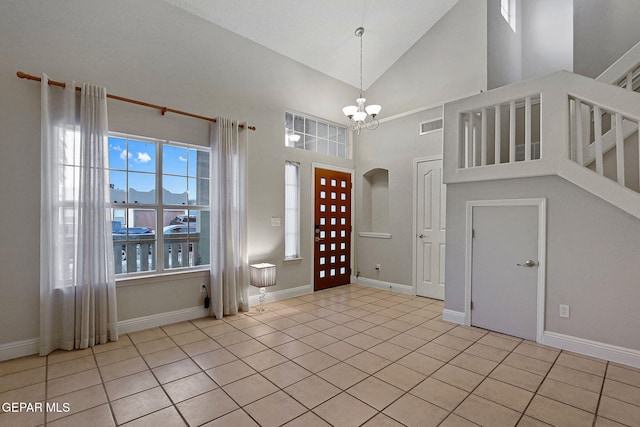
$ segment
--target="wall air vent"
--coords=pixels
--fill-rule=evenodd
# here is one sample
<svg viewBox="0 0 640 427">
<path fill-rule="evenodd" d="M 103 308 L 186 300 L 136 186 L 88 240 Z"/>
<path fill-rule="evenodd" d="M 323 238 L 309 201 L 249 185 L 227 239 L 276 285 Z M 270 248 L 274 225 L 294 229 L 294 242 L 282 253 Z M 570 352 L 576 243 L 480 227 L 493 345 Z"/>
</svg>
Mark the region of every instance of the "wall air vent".
<svg viewBox="0 0 640 427">
<path fill-rule="evenodd" d="M 420 123 L 420 125 L 419 134 L 422 135 L 430 133 L 435 131 L 440 130 L 443 128 L 443 120 L 442 118 L 434 120 Z"/>
</svg>

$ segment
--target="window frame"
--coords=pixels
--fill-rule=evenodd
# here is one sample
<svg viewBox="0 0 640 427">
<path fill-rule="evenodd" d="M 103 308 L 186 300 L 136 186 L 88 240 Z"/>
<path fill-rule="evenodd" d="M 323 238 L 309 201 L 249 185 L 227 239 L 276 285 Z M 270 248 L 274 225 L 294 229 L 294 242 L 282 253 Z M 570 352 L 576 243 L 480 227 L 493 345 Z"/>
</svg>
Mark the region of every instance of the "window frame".
<svg viewBox="0 0 640 427">
<path fill-rule="evenodd" d="M 335 158 L 349 160 L 352 158 L 352 132 L 344 125 L 333 122 L 289 109 L 284 112 L 284 139 L 285 147 L 290 148 L 299 149 Z M 341 129 L 344 133 L 344 156 L 339 155 L 342 142 L 338 141 Z M 295 123 L 296 118 L 303 118 L 303 131 L 296 130 Z M 316 129 L 314 134 L 308 133 L 307 120 L 311 123 L 315 122 Z M 318 129 L 322 125 L 327 125 L 327 137 L 320 136 Z M 335 139 L 331 139 L 329 133 L 330 127 L 334 127 L 336 131 L 336 135 Z M 300 136 L 300 142 L 290 142 L 290 135 L 296 135 Z M 316 138 L 315 146 L 312 150 L 312 144 L 305 142 L 306 138 Z M 292 128 L 287 127 L 287 115 L 292 115 Z M 319 141 L 321 140 L 327 144 L 326 150 L 319 150 L 320 146 Z M 336 143 L 336 154 L 330 153 L 331 143 Z"/>
<path fill-rule="evenodd" d="M 292 260 L 301 259 L 300 246 L 300 163 L 286 160 L 285 163 L 285 171 L 284 175 L 285 185 L 284 187 L 285 193 L 284 246 L 285 244 L 284 257 L 285 260 Z M 290 234 L 294 236 L 294 246 L 292 249 L 288 243 L 289 239 L 287 238 Z M 288 205 L 292 200 L 288 197 L 288 193 L 295 193 L 295 197 L 293 201 L 295 206 Z M 295 168 L 295 178 L 290 181 L 291 175 L 288 170 L 290 168 Z"/>
<path fill-rule="evenodd" d="M 165 267 L 165 241 L 164 228 L 164 213 L 171 210 L 186 211 L 183 215 L 192 216 L 196 211 L 209 212 L 209 219 L 211 214 L 211 201 L 209 196 L 206 204 L 191 204 L 188 197 L 185 204 L 172 204 L 164 202 L 163 177 L 165 176 L 163 164 L 163 147 L 168 146 L 194 150 L 207 153 L 209 161 L 207 178 L 196 178 L 196 187 L 198 184 L 197 179 L 208 179 L 209 193 L 211 186 L 211 151 L 210 147 L 157 138 L 142 136 L 119 132 L 109 131 L 108 138 L 124 139 L 129 149 L 128 140 L 151 143 L 155 145 L 155 192 L 156 198 L 155 203 L 135 203 L 129 201 L 129 178 L 128 174 L 130 170 L 127 163 L 125 171 L 127 199 L 124 203 L 116 203 L 110 198 L 110 214 L 113 221 L 115 217 L 114 214 L 116 210 L 124 210 L 126 218 L 130 216 L 129 211 L 134 209 L 143 210 L 153 210 L 155 214 L 154 240 L 155 250 L 155 265 L 153 270 L 114 273 L 116 282 L 123 283 L 129 280 L 151 277 L 157 277 L 205 271 L 210 269 L 211 258 L 206 264 L 190 266 Z M 185 240 L 189 252 L 193 241 L 188 230 Z M 121 168 L 112 168 L 108 162 L 107 172 L 123 172 Z M 184 177 L 187 181 L 191 178 L 188 165 Z M 126 245 L 129 241 L 129 233 L 122 244 Z M 114 263 L 118 262 L 118 255 L 114 253 Z M 170 173 L 166 176 L 183 176 L 175 173 Z M 185 226 L 190 227 L 192 221 L 188 221 Z M 210 234 L 205 241 L 210 242 Z"/>
</svg>

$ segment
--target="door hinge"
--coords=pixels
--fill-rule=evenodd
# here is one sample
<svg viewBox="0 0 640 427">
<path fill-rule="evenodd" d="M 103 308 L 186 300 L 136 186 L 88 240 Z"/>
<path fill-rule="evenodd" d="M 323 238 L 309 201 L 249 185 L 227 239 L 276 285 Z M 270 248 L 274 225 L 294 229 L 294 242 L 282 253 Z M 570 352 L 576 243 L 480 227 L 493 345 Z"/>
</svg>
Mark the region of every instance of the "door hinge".
<svg viewBox="0 0 640 427">
<path fill-rule="evenodd" d="M 474 309 L 474 305 L 472 300 L 470 303 L 470 309 L 473 310 Z"/>
</svg>

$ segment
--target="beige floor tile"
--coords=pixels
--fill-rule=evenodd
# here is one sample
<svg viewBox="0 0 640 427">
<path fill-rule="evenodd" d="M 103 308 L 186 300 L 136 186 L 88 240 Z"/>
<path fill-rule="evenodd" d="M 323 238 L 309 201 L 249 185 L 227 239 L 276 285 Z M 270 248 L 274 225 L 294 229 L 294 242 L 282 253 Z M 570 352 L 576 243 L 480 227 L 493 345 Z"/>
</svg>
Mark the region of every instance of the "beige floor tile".
<svg viewBox="0 0 640 427">
<path fill-rule="evenodd" d="M 57 405 L 58 408 L 64 408 L 64 404 L 67 403 L 71 411 L 67 412 L 51 412 L 47 413 L 47 421 L 53 421 L 60 418 L 77 414 L 85 410 L 107 403 L 107 399 L 102 384 L 100 384 L 79 390 L 47 400 L 48 403 L 52 405 Z"/>
<path fill-rule="evenodd" d="M 484 426 L 515 426 L 522 415 L 518 412 L 488 400 L 472 394 L 457 407 L 454 413 L 468 420 Z"/>
<path fill-rule="evenodd" d="M 188 357 L 179 347 L 175 347 L 142 356 L 151 368 L 152 368 L 178 361 L 184 359 Z"/>
<path fill-rule="evenodd" d="M 243 329 L 242 332 L 254 338 L 272 333 L 278 331 L 276 329 L 264 324 L 259 324 Z"/>
<path fill-rule="evenodd" d="M 477 342 L 504 350 L 511 351 L 519 345 L 522 340 L 516 340 L 510 339 L 504 336 L 498 336 L 494 334 L 487 334 L 479 340 Z"/>
<path fill-rule="evenodd" d="M 218 386 L 209 376 L 202 372 L 162 385 L 165 391 L 174 403 L 178 403 L 196 396 L 218 388 Z"/>
<path fill-rule="evenodd" d="M 8 413 L 0 411 L 0 426 L 13 427 L 36 427 L 44 425 L 44 412 L 8 412 Z"/>
<path fill-rule="evenodd" d="M 332 426 L 315 414 L 309 411 L 285 424 L 283 427 L 332 427 Z"/>
<path fill-rule="evenodd" d="M 355 346 L 361 349 L 366 350 L 370 348 L 383 342 L 382 340 L 369 335 L 365 333 L 359 333 L 348 337 L 343 341 L 347 343 Z"/>
<path fill-rule="evenodd" d="M 62 350 L 57 350 L 51 353 L 46 357 L 47 363 L 49 365 L 72 360 L 93 355 L 92 348 L 86 348 L 86 349 L 70 351 Z"/>
<path fill-rule="evenodd" d="M 322 348 L 322 352 L 326 353 L 339 360 L 345 360 L 363 351 L 362 349 L 358 347 L 342 341 L 337 342 L 329 345 Z"/>
<path fill-rule="evenodd" d="M 7 402 L 40 402 L 45 400 L 45 382 L 38 383 L 23 387 L 14 389 L 1 393 L 0 394 L 0 404 Z M 0 405 L 0 413 L 2 413 L 2 408 Z"/>
<path fill-rule="evenodd" d="M 475 387 L 481 383 L 484 377 L 468 370 L 451 365 L 445 365 L 432 375 L 433 378 L 467 391 L 472 391 Z"/>
<path fill-rule="evenodd" d="M 111 381 L 104 383 L 108 398 L 112 401 L 143 391 L 156 387 L 159 385 L 157 381 L 151 372 L 147 370 Z"/>
<path fill-rule="evenodd" d="M 427 378 L 411 390 L 410 393 L 422 399 L 449 411 L 453 410 L 470 394 L 468 392 L 440 381 L 433 378 Z"/>
<path fill-rule="evenodd" d="M 220 389 L 215 389 L 177 404 L 176 406 L 182 415 L 187 421 L 190 426 L 198 426 L 210 421 L 214 420 L 239 408 L 237 404 Z"/>
<path fill-rule="evenodd" d="M 287 362 L 268 369 L 260 373 L 280 388 L 284 388 L 301 380 L 313 374 L 312 373 L 293 362 Z"/>
<path fill-rule="evenodd" d="M 591 426 L 595 417 L 590 413 L 554 400 L 536 394 L 526 411 L 525 414 L 534 418 L 552 425 L 567 427 L 578 427 Z"/>
<path fill-rule="evenodd" d="M 147 370 L 149 368 L 141 357 L 134 357 L 136 358 L 126 360 L 116 363 L 100 367 L 99 369 L 102 376 L 102 381 L 109 381 L 129 375 Z"/>
<path fill-rule="evenodd" d="M 372 353 L 387 359 L 391 361 L 395 361 L 401 358 L 410 353 L 410 350 L 388 342 L 383 342 L 367 350 Z"/>
<path fill-rule="evenodd" d="M 187 332 L 171 336 L 171 339 L 178 345 L 182 346 L 182 345 L 207 339 L 208 339 L 208 336 L 199 330 L 195 330 L 193 331 Z"/>
<path fill-rule="evenodd" d="M 46 366 L 47 362 L 47 358 L 34 355 L 9 360 L 0 362 L 0 377 L 10 374 L 16 373 L 22 371 L 33 369 Z"/>
<path fill-rule="evenodd" d="M 358 332 L 362 332 L 372 328 L 376 326 L 375 324 L 368 322 L 358 318 L 344 323 L 343 326 L 354 330 Z"/>
<path fill-rule="evenodd" d="M 346 363 L 338 363 L 318 373 L 317 375 L 343 390 L 344 390 L 361 381 L 370 375 Z"/>
<path fill-rule="evenodd" d="M 554 427 L 549 424 L 548 424 L 524 414 L 518 424 L 518 427 Z"/>
<path fill-rule="evenodd" d="M 308 408 L 311 409 L 330 399 L 331 398 L 340 393 L 341 390 L 332 384 L 321 378 L 315 375 L 313 375 L 302 380 L 284 389 L 284 391 Z"/>
<path fill-rule="evenodd" d="M 374 374 L 374 376 L 380 379 L 405 391 L 409 390 L 426 378 L 426 376 L 396 363 L 394 363 Z"/>
<path fill-rule="evenodd" d="M 134 345 L 122 347 L 112 350 L 96 354 L 95 357 L 98 366 L 103 366 L 136 357 L 140 355 L 140 354 Z"/>
<path fill-rule="evenodd" d="M 200 330 L 205 333 L 205 334 L 214 339 L 220 336 L 237 331 L 233 326 L 223 321 L 220 322 L 214 324 L 211 326 L 205 327 Z"/>
<path fill-rule="evenodd" d="M 182 323 L 177 323 L 163 326 L 161 327 L 167 335 L 172 336 L 186 333 L 199 330 L 199 329 L 190 322 L 180 322 Z"/>
<path fill-rule="evenodd" d="M 96 368 L 96 363 L 93 355 L 91 355 L 62 362 L 49 365 L 47 369 L 47 379 L 49 380 L 80 372 L 87 370 Z M 29 372 L 28 370 L 23 372 Z"/>
<path fill-rule="evenodd" d="M 594 427 L 625 427 L 625 425 L 623 424 L 618 423 L 612 420 L 607 419 L 599 416 L 597 416 L 595 422 Z"/>
<path fill-rule="evenodd" d="M 446 363 L 458 355 L 461 351 L 450 348 L 433 342 L 430 342 L 415 350 L 420 353 L 437 359 Z"/>
<path fill-rule="evenodd" d="M 236 329 L 243 330 L 253 326 L 259 325 L 260 323 L 259 321 L 253 318 L 248 316 L 245 316 L 241 319 L 233 322 L 233 324 L 232 324 Z"/>
<path fill-rule="evenodd" d="M 638 406 L 640 406 L 640 388 L 609 379 L 607 378 L 604 383 L 602 394 L 603 395 L 619 400 Z"/>
<path fill-rule="evenodd" d="M 372 374 L 382 369 L 392 363 L 391 361 L 375 354 L 365 351 L 353 357 L 345 360 L 345 362 L 367 373 Z"/>
<path fill-rule="evenodd" d="M 448 412 L 432 404 L 422 400 L 410 394 L 407 394 L 396 401 L 382 412 L 407 426 L 425 427 L 436 426 L 447 417 Z"/>
<path fill-rule="evenodd" d="M 607 396 L 602 396 L 598 410 L 598 416 L 600 416 L 624 424 L 631 426 L 640 424 L 640 406 L 633 405 Z"/>
<path fill-rule="evenodd" d="M 473 394 L 479 396 L 497 403 L 519 412 L 523 412 L 533 397 L 534 393 L 509 384 L 494 380 L 490 378 L 486 378 L 473 392 Z"/>
<path fill-rule="evenodd" d="M 175 407 L 168 407 L 134 420 L 124 425 L 127 427 L 149 427 L 168 426 L 175 427 L 186 426 L 186 425 L 179 413 Z"/>
<path fill-rule="evenodd" d="M 620 382 L 637 387 L 640 387 L 640 371 L 638 371 L 620 366 L 610 365 L 607 370 L 606 377 L 616 381 Z"/>
<path fill-rule="evenodd" d="M 248 335 L 241 331 L 235 330 L 231 332 L 218 336 L 214 338 L 216 342 L 218 342 L 221 346 L 228 347 L 234 344 L 237 344 L 251 339 L 252 337 Z"/>
<path fill-rule="evenodd" d="M 285 317 L 280 317 L 280 318 L 265 322 L 265 323 L 274 328 L 278 330 L 280 330 L 295 326 L 298 324 L 298 323 L 289 318 Z"/>
<path fill-rule="evenodd" d="M 52 422 L 48 422 L 47 425 L 53 427 L 76 427 L 97 426 L 105 427 L 112 426 L 116 426 L 115 422 L 108 404 L 104 404 L 94 408 L 83 411 L 57 420 Z"/>
<path fill-rule="evenodd" d="M 293 361 L 304 368 L 314 373 L 319 372 L 327 368 L 340 362 L 339 360 L 319 350 L 314 351 L 294 359 Z"/>
<path fill-rule="evenodd" d="M 422 324 L 422 326 L 431 329 L 442 332 L 446 332 L 452 329 L 458 325 L 452 323 L 446 322 L 439 320 L 439 317 L 428 321 Z"/>
<path fill-rule="evenodd" d="M 382 340 L 387 340 L 401 333 L 400 332 L 386 327 L 378 325 L 363 332 L 374 337 L 378 338 Z"/>
<path fill-rule="evenodd" d="M 428 342 L 423 339 L 415 337 L 406 333 L 402 333 L 388 340 L 388 342 L 402 347 L 412 351 L 422 346 Z"/>
<path fill-rule="evenodd" d="M 441 367 L 445 363 L 438 360 L 428 356 L 416 352 L 412 352 L 400 359 L 396 363 L 404 366 L 414 370 L 424 375 L 430 375 Z"/>
<path fill-rule="evenodd" d="M 255 374 L 227 385 L 223 387 L 223 388 L 235 402 L 242 406 L 251 403 L 279 390 L 275 385 L 259 374 Z"/>
<path fill-rule="evenodd" d="M 448 333 L 441 335 L 431 342 L 442 345 L 459 351 L 463 351 L 473 344 L 474 342 L 469 340 L 452 335 Z"/>
<path fill-rule="evenodd" d="M 47 382 L 47 397 L 50 398 L 65 394 L 84 388 L 95 385 L 101 384 L 102 382 L 97 367 L 89 370 L 51 380 Z"/>
<path fill-rule="evenodd" d="M 575 386 L 581 388 L 594 392 L 599 393 L 601 389 L 603 381 L 602 377 L 594 375 L 581 371 L 558 365 L 554 365 L 548 375 L 549 378 Z"/>
<path fill-rule="evenodd" d="M 535 392 L 538 388 L 544 378 L 544 377 L 504 365 L 500 365 L 489 374 L 489 377 L 530 391 Z"/>
<path fill-rule="evenodd" d="M 475 427 L 479 425 L 457 415 L 452 413 L 438 426 L 441 427 Z"/>
<path fill-rule="evenodd" d="M 254 354 L 241 359 L 250 366 L 255 370 L 259 372 L 282 363 L 286 362 L 288 359 L 283 356 L 275 351 L 270 349 Z"/>
<path fill-rule="evenodd" d="M 164 384 L 202 371 L 199 366 L 190 359 L 184 359 L 179 361 L 160 366 L 152 369 L 153 372 L 161 384 Z"/>
<path fill-rule="evenodd" d="M 448 333 L 455 336 L 469 340 L 474 341 L 478 340 L 488 333 L 486 332 L 488 331 L 477 328 L 465 326 L 457 326 L 449 331 Z"/>
<path fill-rule="evenodd" d="M 45 381 L 46 377 L 46 367 L 40 367 L 17 372 L 0 377 L 0 393 L 24 387 Z"/>
<path fill-rule="evenodd" d="M 538 359 L 515 353 L 511 353 L 502 363 L 509 366 L 539 375 L 544 376 L 548 373 L 552 365 L 552 363 L 544 361 Z"/>
<path fill-rule="evenodd" d="M 167 336 L 165 332 L 160 328 L 153 328 L 149 329 L 130 333 L 128 335 L 130 339 L 134 344 L 138 344 L 144 342 L 159 339 Z"/>
<path fill-rule="evenodd" d="M 204 329 L 209 327 L 227 323 L 220 319 L 216 319 L 212 317 L 205 317 L 199 319 L 191 320 L 191 323 L 195 326 L 200 329 Z"/>
<path fill-rule="evenodd" d="M 306 323 L 305 324 L 305 325 L 314 329 L 317 331 L 321 331 L 337 326 L 337 324 L 333 322 L 320 318 L 318 318 Z"/>
<path fill-rule="evenodd" d="M 270 348 L 278 346 L 294 340 L 294 338 L 280 331 L 277 331 L 272 333 L 260 336 L 261 337 L 255 338 L 260 342 Z"/>
<path fill-rule="evenodd" d="M 168 407 L 172 404 L 161 387 L 158 387 L 125 397 L 111 402 L 112 409 L 118 424 L 122 424 L 164 408 Z"/>
<path fill-rule="evenodd" d="M 308 345 L 300 341 L 296 340 L 273 348 L 273 350 L 290 359 L 293 359 L 300 356 L 310 352 L 315 351 L 315 348 Z"/>
<path fill-rule="evenodd" d="M 307 411 L 305 407 L 282 391 L 278 391 L 244 407 L 245 411 L 261 426 L 266 427 L 277 427 L 301 415 Z"/>
<path fill-rule="evenodd" d="M 341 325 L 339 325 L 323 330 L 322 332 L 333 337 L 337 339 L 342 340 L 358 333 L 358 331 L 346 327 Z"/>
<path fill-rule="evenodd" d="M 317 349 L 320 349 L 326 346 L 334 343 L 338 341 L 337 339 L 321 332 L 317 332 L 317 333 L 310 335 L 304 337 L 298 340 L 313 347 Z"/>
<path fill-rule="evenodd" d="M 199 365 L 201 369 L 205 370 L 231 362 L 237 360 L 238 358 L 227 350 L 221 347 L 220 349 L 205 353 L 203 353 L 193 357 L 193 360 Z"/>
<path fill-rule="evenodd" d="M 498 363 L 467 353 L 461 353 L 449 362 L 452 365 L 460 367 L 466 369 L 484 376 L 488 375 L 498 364 Z"/>
<path fill-rule="evenodd" d="M 521 354 L 541 360 L 549 362 L 554 362 L 557 358 L 561 350 L 550 347 L 530 342 L 531 341 L 524 341 L 517 346 L 513 351 L 514 353 Z"/>
<path fill-rule="evenodd" d="M 269 348 L 255 339 L 251 339 L 235 344 L 231 345 L 226 348 L 237 357 L 242 358 L 268 349 Z"/>
<path fill-rule="evenodd" d="M 212 368 L 206 371 L 205 371 L 219 386 L 223 386 L 252 375 L 257 372 L 241 360 L 237 360 L 232 362 Z"/>
<path fill-rule="evenodd" d="M 335 323 L 339 325 L 343 325 L 348 322 L 355 320 L 355 318 L 350 316 L 343 313 L 340 313 L 326 317 L 324 319 Z M 332 304 L 331 307 L 335 308 L 338 304 Z M 346 306 L 347 310 L 350 307 Z"/>
<path fill-rule="evenodd" d="M 442 333 L 422 326 L 418 326 L 413 328 L 406 331 L 405 334 L 407 334 L 424 340 L 428 342 L 436 338 L 442 334 Z"/>
<path fill-rule="evenodd" d="M 404 391 L 381 380 L 372 376 L 356 384 L 347 390 L 347 392 L 362 401 L 378 410 L 382 410 L 405 393 Z"/>
<path fill-rule="evenodd" d="M 221 348 L 221 346 L 211 338 L 205 338 L 205 339 L 193 342 L 186 344 L 180 346 L 189 356 L 193 357 L 197 355 L 215 350 Z"/>
<path fill-rule="evenodd" d="M 238 409 L 234 411 L 203 425 L 203 427 L 226 427 L 230 426 L 245 427 L 260 427 L 246 412 L 241 409 Z"/>
<path fill-rule="evenodd" d="M 348 394 L 344 392 L 315 408 L 313 411 L 322 418 L 334 426 L 340 426 L 344 427 L 359 426 L 374 416 L 377 412 L 375 409 Z"/>
<path fill-rule="evenodd" d="M 395 319 L 392 320 L 381 325 L 382 326 L 402 333 L 413 328 L 415 326 L 412 324 Z"/>
<path fill-rule="evenodd" d="M 598 403 L 599 397 L 599 393 L 596 393 L 548 378 L 542 383 L 542 384 L 538 391 L 538 394 L 561 402 L 589 412 L 595 413 Z"/>
<path fill-rule="evenodd" d="M 509 354 L 509 352 L 504 350 L 478 343 L 476 343 L 464 350 L 464 353 L 470 354 L 499 363 L 503 361 Z"/>
<path fill-rule="evenodd" d="M 297 339 L 313 334 L 317 332 L 316 330 L 306 325 L 298 324 L 298 325 L 282 330 L 282 332 L 293 338 Z"/>
</svg>

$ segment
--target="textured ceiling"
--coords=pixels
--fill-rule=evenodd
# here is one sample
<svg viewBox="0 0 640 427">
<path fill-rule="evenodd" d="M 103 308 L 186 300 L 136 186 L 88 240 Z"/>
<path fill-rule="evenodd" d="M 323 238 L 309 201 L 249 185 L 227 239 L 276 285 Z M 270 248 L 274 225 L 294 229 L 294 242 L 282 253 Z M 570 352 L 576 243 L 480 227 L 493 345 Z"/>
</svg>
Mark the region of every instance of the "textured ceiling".
<svg viewBox="0 0 640 427">
<path fill-rule="evenodd" d="M 355 86 L 360 87 L 359 62 L 359 38 L 354 35 L 355 28 L 362 26 L 366 29 L 363 38 L 363 88 L 367 89 L 437 22 L 445 14 L 459 1 L 457 0 L 230 0 L 165 0 L 165 1 L 321 72 Z"/>
</svg>

